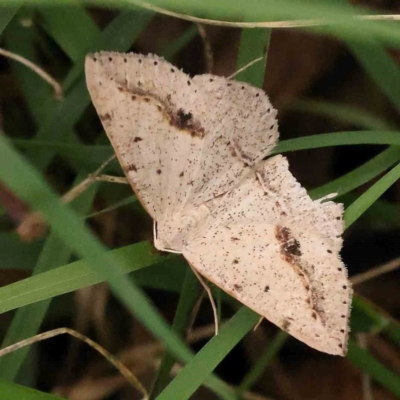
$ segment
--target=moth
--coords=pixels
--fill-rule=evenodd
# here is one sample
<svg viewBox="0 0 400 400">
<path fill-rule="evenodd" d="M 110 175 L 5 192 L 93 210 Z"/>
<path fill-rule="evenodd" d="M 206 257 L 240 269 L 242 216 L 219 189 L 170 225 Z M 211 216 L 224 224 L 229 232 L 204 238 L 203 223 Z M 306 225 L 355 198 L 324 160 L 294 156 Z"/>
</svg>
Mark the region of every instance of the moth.
<svg viewBox="0 0 400 400">
<path fill-rule="evenodd" d="M 348 326 L 352 289 L 339 254 L 342 245 L 343 219 L 343 206 L 330 201 L 313 201 L 289 171 L 287 158 L 278 155 L 265 159 L 277 144 L 278 132 L 277 114 L 264 91 L 247 84 L 208 74 L 191 77 L 156 55 L 127 54 L 112 52 L 101 52 L 87 55 L 85 67 L 87 86 L 94 105 L 126 176 L 140 202 L 154 220 L 155 246 L 161 250 L 181 253 L 197 272 L 248 307 L 311 347 L 330 354 L 345 355 L 347 350 Z"/>
</svg>

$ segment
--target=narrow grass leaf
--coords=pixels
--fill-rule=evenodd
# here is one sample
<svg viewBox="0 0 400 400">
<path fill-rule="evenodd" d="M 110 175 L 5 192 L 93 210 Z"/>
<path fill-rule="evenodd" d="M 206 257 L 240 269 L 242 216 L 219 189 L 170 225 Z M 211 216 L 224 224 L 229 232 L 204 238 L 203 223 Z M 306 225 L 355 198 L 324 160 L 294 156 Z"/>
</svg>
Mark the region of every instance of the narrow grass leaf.
<svg viewBox="0 0 400 400">
<path fill-rule="evenodd" d="M 42 18 L 41 20 L 42 26 L 52 38 L 73 61 L 77 61 L 81 59 L 83 53 L 89 50 L 100 33 L 99 29 L 85 9 L 81 6 L 77 4 L 73 4 L 66 6 L 49 6 L 37 8 Z"/>
<path fill-rule="evenodd" d="M 187 268 L 186 276 L 183 284 L 179 301 L 172 326 L 172 329 L 181 336 L 183 336 L 185 329 L 190 318 L 191 311 L 192 311 L 198 297 L 200 287 L 199 286 L 199 281 L 190 268 Z M 163 357 L 154 382 L 150 397 L 150 400 L 154 399 L 163 390 L 170 380 L 170 372 L 175 360 L 169 353 L 165 353 Z"/>
<path fill-rule="evenodd" d="M 233 348 L 249 331 L 256 324 L 260 317 L 255 313 L 246 307 L 242 307 L 226 324 L 222 326 L 219 334 L 215 336 L 197 353 L 195 358 L 180 371 L 177 376 L 157 398 L 157 400 L 188 400 L 196 390 Z"/>
<path fill-rule="evenodd" d="M 63 294 L 104 281 L 104 278 L 98 273 L 89 267 L 85 261 L 80 260 L 55 269 L 14 283 L 0 288 L 0 313 L 2 313 L 39 301 Z M 151 246 L 146 242 L 136 243 L 110 252 L 113 258 L 126 261 L 120 264 L 119 273 L 124 274 L 153 265 L 166 259 L 158 254 L 153 254 Z"/>
<path fill-rule="evenodd" d="M 399 164 L 390 171 L 377 182 L 372 186 L 347 208 L 345 212 L 344 218 L 346 226 L 348 227 L 358 219 L 379 197 L 391 186 L 400 178 L 400 164 Z"/>
<path fill-rule="evenodd" d="M 311 197 L 315 199 L 321 198 L 331 193 L 336 193 L 340 196 L 345 194 L 370 181 L 389 168 L 400 161 L 400 148 L 394 146 L 385 150 L 362 165 L 348 173 L 324 185 L 310 191 Z"/>
<path fill-rule="evenodd" d="M 370 144 L 385 145 L 400 145 L 400 132 L 386 131 L 346 131 L 344 132 L 340 132 L 312 135 L 283 141 L 279 142 L 278 146 L 273 150 L 272 154 L 277 154 L 292 151 L 338 146 L 345 145 Z"/>
</svg>

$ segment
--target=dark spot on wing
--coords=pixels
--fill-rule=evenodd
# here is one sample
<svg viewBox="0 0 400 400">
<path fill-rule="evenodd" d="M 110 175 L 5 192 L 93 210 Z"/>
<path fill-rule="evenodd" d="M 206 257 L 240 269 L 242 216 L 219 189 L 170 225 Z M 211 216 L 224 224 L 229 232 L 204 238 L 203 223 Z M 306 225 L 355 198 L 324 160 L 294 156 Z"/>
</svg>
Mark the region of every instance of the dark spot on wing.
<svg viewBox="0 0 400 400">
<path fill-rule="evenodd" d="M 137 166 L 136 168 L 135 164 L 130 164 L 126 166 L 126 171 L 128 172 L 132 171 L 137 172 Z"/>
<path fill-rule="evenodd" d="M 184 176 L 184 172 L 182 171 L 179 176 L 179 177 L 183 177 Z"/>
<path fill-rule="evenodd" d="M 314 319 L 317 319 L 317 315 L 315 311 L 314 313 L 313 311 L 312 316 Z"/>
<path fill-rule="evenodd" d="M 282 321 L 282 325 L 281 326 L 284 331 L 288 331 L 291 324 L 289 320 L 288 319 L 285 319 Z"/>
<path fill-rule="evenodd" d="M 142 141 L 143 139 L 140 137 L 135 137 L 134 140 L 135 143 L 138 142 Z"/>
<path fill-rule="evenodd" d="M 280 244 L 281 254 L 286 261 L 292 264 L 299 257 L 302 255 L 300 248 L 300 244 L 291 234 L 290 230 L 285 227 L 277 226 L 275 233 L 276 238 Z"/>
<path fill-rule="evenodd" d="M 242 287 L 241 285 L 235 284 L 234 283 L 233 287 L 236 291 L 241 292 L 243 288 Z"/>
<path fill-rule="evenodd" d="M 264 292 L 267 293 L 268 293 L 270 289 L 271 288 L 267 285 L 266 287 L 265 285 Z"/>
<path fill-rule="evenodd" d="M 157 169 L 157 171 L 156 171 L 159 176 L 162 172 L 161 169 Z"/>
<path fill-rule="evenodd" d="M 106 114 L 99 115 L 99 117 L 102 122 L 106 122 L 111 120 L 112 118 L 110 114 L 111 113 L 104 113 Z"/>
<path fill-rule="evenodd" d="M 178 111 L 177 115 L 178 119 L 178 127 L 182 129 L 190 126 L 190 121 L 192 120 L 193 116 L 191 112 L 187 113 L 186 114 L 182 108 L 181 107 Z"/>
</svg>

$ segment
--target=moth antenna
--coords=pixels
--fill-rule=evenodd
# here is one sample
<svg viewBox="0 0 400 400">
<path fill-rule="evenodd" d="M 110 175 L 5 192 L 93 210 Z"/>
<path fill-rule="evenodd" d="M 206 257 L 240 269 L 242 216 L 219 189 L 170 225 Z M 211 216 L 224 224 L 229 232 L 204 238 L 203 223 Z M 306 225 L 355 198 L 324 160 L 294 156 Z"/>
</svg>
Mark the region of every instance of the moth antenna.
<svg viewBox="0 0 400 400">
<path fill-rule="evenodd" d="M 238 70 L 227 78 L 229 80 L 233 79 L 235 76 L 247 69 L 256 63 L 262 60 L 263 60 L 264 57 L 262 56 L 250 62 Z"/>
<path fill-rule="evenodd" d="M 195 270 L 189 262 L 189 264 L 192 270 L 206 291 L 210 301 L 213 312 L 215 327 L 215 335 L 218 335 L 219 331 L 219 325 L 217 309 L 211 290 L 200 274 Z"/>
<path fill-rule="evenodd" d="M 35 343 L 46 340 L 59 335 L 66 334 L 70 335 L 77 339 L 82 341 L 94 349 L 109 361 L 127 380 L 134 388 L 141 392 L 143 396 L 143 400 L 148 400 L 149 398 L 147 391 L 138 379 L 132 373 L 129 369 L 114 356 L 104 348 L 97 343 L 86 336 L 72 329 L 63 327 L 48 331 L 18 342 L 0 350 L 0 357 Z"/>
</svg>

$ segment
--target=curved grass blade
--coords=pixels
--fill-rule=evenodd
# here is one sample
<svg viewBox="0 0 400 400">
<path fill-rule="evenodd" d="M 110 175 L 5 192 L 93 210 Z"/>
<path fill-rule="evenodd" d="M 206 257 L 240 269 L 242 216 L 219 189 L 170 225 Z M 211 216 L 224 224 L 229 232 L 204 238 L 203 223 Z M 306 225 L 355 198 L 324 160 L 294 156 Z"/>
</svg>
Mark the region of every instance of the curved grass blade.
<svg viewBox="0 0 400 400">
<path fill-rule="evenodd" d="M 321 198 L 331 193 L 337 193 L 339 197 L 351 191 L 376 177 L 377 176 L 400 161 L 400 147 L 394 147 L 394 146 L 385 150 L 359 167 L 344 175 L 324 185 L 310 191 L 310 196 L 315 199 Z"/>
<path fill-rule="evenodd" d="M 54 7 L 49 6 L 37 8 L 42 18 L 40 23 L 50 36 L 73 61 L 79 61 L 84 53 L 89 50 L 101 32 L 88 13 L 83 7 L 78 4 L 73 4 L 66 6 L 59 6 Z"/>
<path fill-rule="evenodd" d="M 395 145 L 400 146 L 400 132 L 386 131 L 346 131 L 344 132 L 328 133 L 308 136 L 282 141 L 278 145 L 272 152 L 272 154 L 285 153 L 285 152 L 302 150 L 345 145 L 370 144 L 385 145 Z"/>
<path fill-rule="evenodd" d="M 348 227 L 358 219 L 379 197 L 392 185 L 400 178 L 400 164 L 396 166 L 365 192 L 355 201 L 346 209 L 344 217 L 346 227 Z"/>
</svg>

